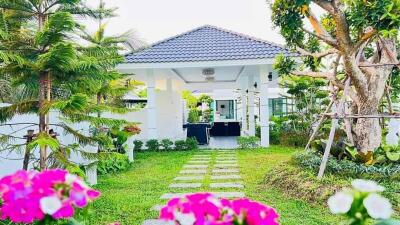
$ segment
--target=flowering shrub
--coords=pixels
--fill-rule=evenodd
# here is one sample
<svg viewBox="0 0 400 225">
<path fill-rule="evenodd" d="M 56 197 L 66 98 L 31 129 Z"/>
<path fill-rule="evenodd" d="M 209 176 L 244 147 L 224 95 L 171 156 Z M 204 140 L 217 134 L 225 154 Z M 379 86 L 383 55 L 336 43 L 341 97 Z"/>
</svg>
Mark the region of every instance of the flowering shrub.
<svg viewBox="0 0 400 225">
<path fill-rule="evenodd" d="M 129 133 L 133 135 L 137 135 L 137 134 L 141 133 L 141 130 L 139 126 L 135 125 L 130 125 L 125 127 L 124 126 L 124 131 Z"/>
<path fill-rule="evenodd" d="M 367 221 L 371 219 L 379 220 L 379 224 L 396 224 L 400 223 L 389 219 L 391 218 L 393 211 L 392 206 L 388 199 L 382 197 L 379 193 L 385 189 L 374 181 L 362 180 L 357 179 L 352 182 L 352 189 L 345 189 L 328 198 L 328 204 L 330 211 L 334 214 L 342 214 L 347 216 L 351 225 L 363 225 L 367 224 Z"/>
<path fill-rule="evenodd" d="M 63 170 L 55 169 L 57 170 L 49 170 L 41 172 L 31 171 L 19 171 L 13 174 L 0 179 L 0 220 L 10 220 L 14 223 L 31 223 L 41 221 L 53 221 L 61 219 L 68 219 L 73 217 L 74 213 L 74 208 L 83 208 L 87 206 L 88 202 L 94 200 L 99 197 L 100 193 L 90 188 L 78 177 Z"/>
<path fill-rule="evenodd" d="M 275 209 L 257 202 L 252 201 L 248 199 L 239 199 L 235 200 L 219 199 L 208 193 L 197 193 L 195 194 L 188 195 L 183 198 L 175 198 L 170 200 L 160 213 L 160 219 L 182 225 L 202 225 L 206 224 L 215 225 L 266 225 L 279 225 L 278 220 L 279 216 Z"/>
</svg>

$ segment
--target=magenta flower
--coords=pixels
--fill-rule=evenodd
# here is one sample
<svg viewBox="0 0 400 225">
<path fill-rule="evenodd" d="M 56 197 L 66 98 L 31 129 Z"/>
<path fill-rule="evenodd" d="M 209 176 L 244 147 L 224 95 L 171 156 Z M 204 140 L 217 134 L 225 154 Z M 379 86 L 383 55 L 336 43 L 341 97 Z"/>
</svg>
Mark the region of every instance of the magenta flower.
<svg viewBox="0 0 400 225">
<path fill-rule="evenodd" d="M 40 221 L 44 218 L 46 214 L 51 216 L 55 219 L 70 218 L 74 216 L 74 206 L 81 208 L 87 206 L 88 202 L 97 199 L 100 193 L 90 188 L 77 176 L 69 174 L 67 171 L 57 169 L 44 171 L 40 173 L 31 171 L 18 171 L 13 174 L 0 179 L 0 220 L 10 219 L 13 223 L 32 223 L 36 221 Z"/>
<path fill-rule="evenodd" d="M 195 193 L 197 194 L 188 195 L 182 198 L 175 198 L 170 200 L 165 207 L 161 210 L 159 218 L 168 221 L 174 221 L 178 224 L 209 225 L 231 225 L 236 224 L 245 225 L 279 225 L 278 220 L 279 216 L 275 209 L 263 204 L 243 198 L 243 199 L 230 200 L 226 199 L 219 199 L 208 193 Z"/>
</svg>

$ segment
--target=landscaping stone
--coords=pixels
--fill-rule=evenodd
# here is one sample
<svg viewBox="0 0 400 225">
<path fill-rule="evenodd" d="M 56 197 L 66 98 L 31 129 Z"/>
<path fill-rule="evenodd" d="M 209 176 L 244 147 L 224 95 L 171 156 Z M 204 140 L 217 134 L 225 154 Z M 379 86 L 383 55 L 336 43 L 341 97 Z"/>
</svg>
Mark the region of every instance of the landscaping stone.
<svg viewBox="0 0 400 225">
<path fill-rule="evenodd" d="M 239 166 L 236 164 L 215 164 L 214 167 L 217 168 L 236 168 Z"/>
<path fill-rule="evenodd" d="M 237 163 L 237 160 L 218 160 L 217 159 L 216 164 L 224 164 L 233 163 Z"/>
<path fill-rule="evenodd" d="M 204 176 L 180 176 L 175 178 L 174 179 L 174 180 L 179 181 L 184 181 L 199 180 L 203 180 L 204 178 Z"/>
<path fill-rule="evenodd" d="M 191 160 L 193 161 L 189 161 L 188 164 L 207 164 L 211 161 L 207 160 Z"/>
<path fill-rule="evenodd" d="M 180 171 L 180 174 L 206 174 L 207 172 L 207 170 L 184 170 Z"/>
<path fill-rule="evenodd" d="M 208 167 L 208 165 L 184 165 L 183 168 L 199 168 L 204 169 Z"/>
<path fill-rule="evenodd" d="M 215 169 L 211 172 L 216 173 L 237 173 L 240 171 L 237 169 Z"/>
<path fill-rule="evenodd" d="M 241 189 L 244 188 L 244 185 L 240 183 L 211 183 L 210 186 L 210 188 L 237 188 Z"/>
<path fill-rule="evenodd" d="M 241 176 L 237 174 L 232 174 L 228 175 L 215 175 L 211 176 L 211 179 L 214 180 L 221 180 L 236 179 L 241 179 Z"/>
<path fill-rule="evenodd" d="M 171 184 L 170 183 L 169 188 L 197 188 L 201 187 L 202 184 L 200 183 L 173 183 L 175 184 Z"/>
</svg>

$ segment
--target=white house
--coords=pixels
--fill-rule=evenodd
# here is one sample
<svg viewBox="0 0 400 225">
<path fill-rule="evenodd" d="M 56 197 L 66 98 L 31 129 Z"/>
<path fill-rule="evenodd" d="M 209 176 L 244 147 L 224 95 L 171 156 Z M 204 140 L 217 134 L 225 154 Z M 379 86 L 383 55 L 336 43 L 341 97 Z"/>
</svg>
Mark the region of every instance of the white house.
<svg viewBox="0 0 400 225">
<path fill-rule="evenodd" d="M 215 122 L 210 126 L 218 126 L 222 123 L 229 129 L 238 129 L 242 135 L 255 135 L 257 117 L 261 127 L 261 146 L 269 147 L 269 116 L 271 109 L 268 102 L 274 103 L 273 99 L 279 98 L 284 89 L 278 88 L 277 75 L 272 68 L 275 56 L 279 54 L 296 57 L 298 53 L 293 53 L 279 45 L 234 32 L 212 26 L 206 25 L 187 32 L 156 43 L 140 51 L 132 53 L 126 55 L 126 61 L 117 68 L 122 72 L 128 74 L 135 74 L 135 79 L 145 82 L 147 87 L 147 104 L 146 108 L 132 115 L 136 121 L 141 122 L 142 134 L 138 136 L 139 140 L 168 138 L 177 140 L 185 138 L 184 126 L 185 122 L 184 104 L 180 94 L 182 90 L 189 90 L 198 93 L 207 93 L 217 100 L 215 104 Z M 229 123 L 237 123 L 241 126 L 229 126 Z"/>
</svg>

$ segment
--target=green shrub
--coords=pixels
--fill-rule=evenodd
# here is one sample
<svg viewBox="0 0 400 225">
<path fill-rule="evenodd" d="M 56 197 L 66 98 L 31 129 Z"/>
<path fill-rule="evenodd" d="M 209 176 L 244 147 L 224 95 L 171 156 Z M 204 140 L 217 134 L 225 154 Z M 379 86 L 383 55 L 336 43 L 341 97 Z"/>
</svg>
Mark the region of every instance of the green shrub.
<svg viewBox="0 0 400 225">
<path fill-rule="evenodd" d="M 151 139 L 146 142 L 146 146 L 148 151 L 159 151 L 160 147 L 160 145 L 157 139 Z"/>
<path fill-rule="evenodd" d="M 163 139 L 160 144 L 161 146 L 164 151 L 169 151 L 173 149 L 173 145 L 174 143 L 169 139 Z"/>
<path fill-rule="evenodd" d="M 175 150 L 179 151 L 183 151 L 186 150 L 186 141 L 184 140 L 179 140 L 175 141 Z"/>
<path fill-rule="evenodd" d="M 130 166 L 131 165 L 126 155 L 114 152 L 110 152 L 112 153 L 104 153 L 100 158 L 98 162 L 97 167 L 98 174 L 102 175 L 107 174 L 119 172 L 127 170 Z"/>
<path fill-rule="evenodd" d="M 287 132 L 281 131 L 279 135 L 279 144 L 286 146 L 301 147 L 305 147 L 309 139 L 309 134 L 306 132 L 297 132 L 293 131 Z"/>
<path fill-rule="evenodd" d="M 195 108 L 191 109 L 190 109 L 188 117 L 188 122 L 191 123 L 198 123 L 200 119 L 199 110 Z"/>
<path fill-rule="evenodd" d="M 134 145 L 134 151 L 138 152 L 136 151 L 141 151 L 143 146 L 143 141 L 137 140 L 135 140 L 133 141 Z"/>
<path fill-rule="evenodd" d="M 237 141 L 240 149 L 246 149 L 255 148 L 259 146 L 260 138 L 259 138 L 255 136 L 250 136 L 246 137 L 243 136 L 239 137 L 238 136 Z"/>
<path fill-rule="evenodd" d="M 186 143 L 185 141 L 186 146 L 186 150 L 194 150 L 198 149 L 198 142 L 196 138 L 192 137 L 191 138 L 187 138 Z"/>
<path fill-rule="evenodd" d="M 328 161 L 326 169 L 326 173 L 334 174 L 338 174 L 355 178 L 376 179 L 390 178 L 393 179 L 400 180 L 400 165 L 372 165 L 368 166 L 363 164 L 347 160 L 348 159 L 338 160 L 334 157 L 330 157 Z M 317 172 L 320 166 L 322 158 L 322 155 L 315 152 L 309 151 L 306 152 L 302 152 L 296 153 L 293 157 L 294 162 L 300 166 Z"/>
</svg>

